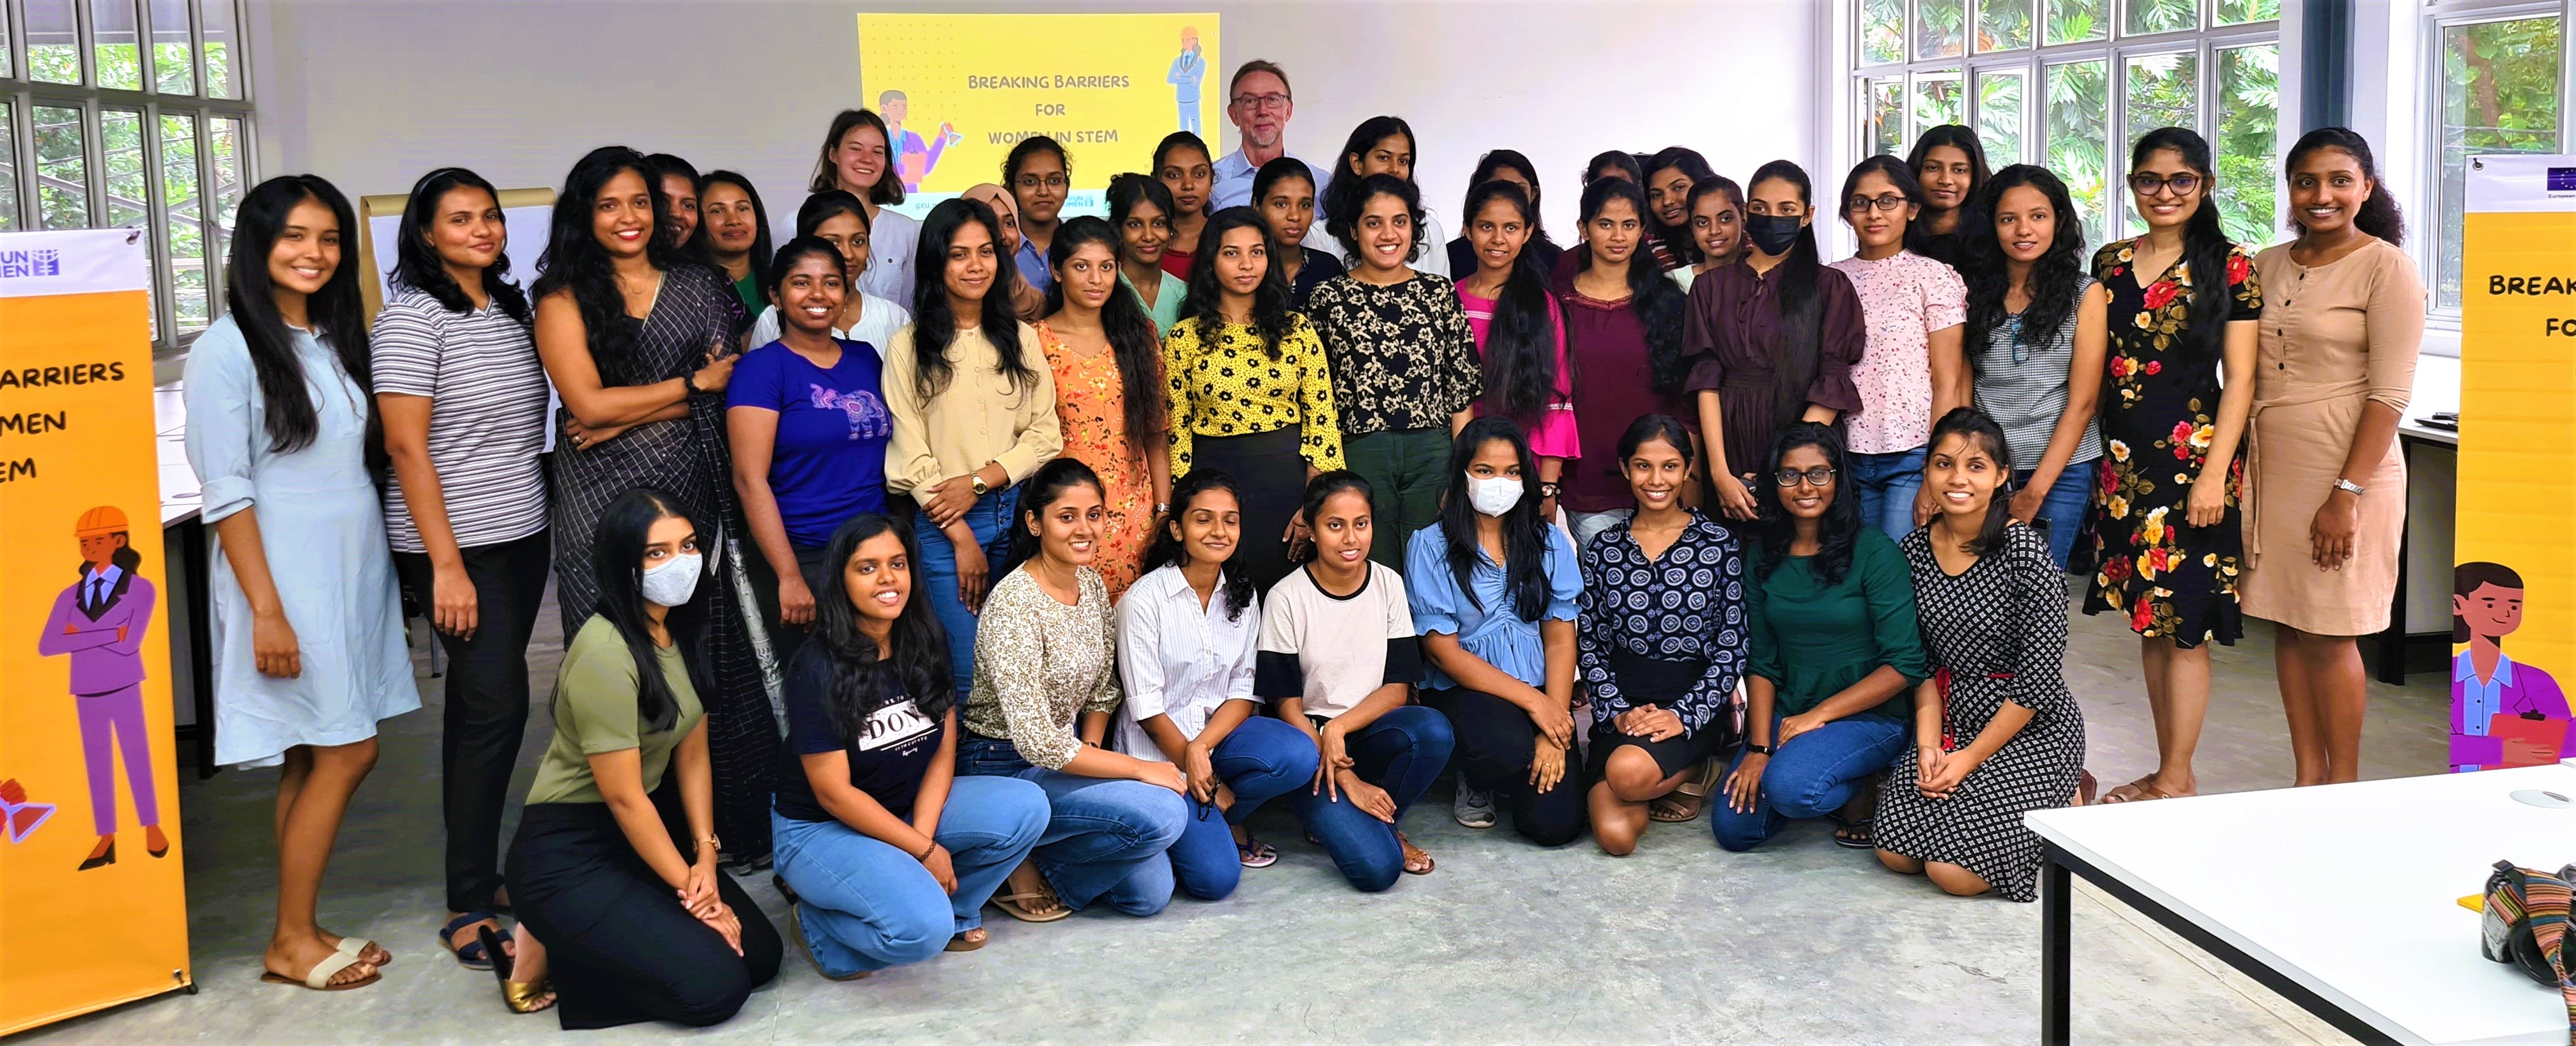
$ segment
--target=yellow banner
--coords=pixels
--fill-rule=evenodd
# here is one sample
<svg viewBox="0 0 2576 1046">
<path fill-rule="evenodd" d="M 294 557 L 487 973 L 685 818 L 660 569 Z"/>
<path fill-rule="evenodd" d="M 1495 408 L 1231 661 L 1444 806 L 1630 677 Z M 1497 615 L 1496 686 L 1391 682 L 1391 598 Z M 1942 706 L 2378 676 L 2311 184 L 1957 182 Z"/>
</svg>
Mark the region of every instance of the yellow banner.
<svg viewBox="0 0 2576 1046">
<path fill-rule="evenodd" d="M 1227 74 L 1218 60 L 1218 16 L 1214 13 L 1010 15 L 859 14 L 857 20 L 862 95 L 891 125 L 890 151 L 908 190 L 942 195 L 1001 178 L 1001 164 L 1013 144 L 1040 133 L 1055 138 L 1069 155 L 1075 192 L 1097 194 L 1115 173 L 1146 171 L 1156 144 L 1174 130 L 1190 130 L 1215 145 L 1211 127 L 1222 128 Z M 1079 196 L 1067 206 L 1085 208 Z"/>
<path fill-rule="evenodd" d="M 2576 502 L 2576 313 L 2576 156 L 2489 156 L 2474 158 L 2469 174 L 2463 258 L 2462 385 L 2453 607 L 2451 768 L 2460 771 L 2543 764 L 2576 754 L 2568 700 L 2556 675 L 2576 673 L 2576 534 L 2568 514 Z"/>
<path fill-rule="evenodd" d="M 0 234 L 0 936 L 0 1035 L 189 985 L 190 981 L 169 669 L 166 592 L 154 426 L 146 241 L 137 230 Z"/>
</svg>

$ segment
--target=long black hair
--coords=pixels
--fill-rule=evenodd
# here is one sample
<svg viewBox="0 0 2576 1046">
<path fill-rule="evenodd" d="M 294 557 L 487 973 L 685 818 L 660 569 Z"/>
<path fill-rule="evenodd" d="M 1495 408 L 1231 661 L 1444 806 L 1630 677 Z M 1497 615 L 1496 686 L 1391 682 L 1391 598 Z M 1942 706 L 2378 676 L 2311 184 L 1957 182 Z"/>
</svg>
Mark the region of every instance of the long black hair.
<svg viewBox="0 0 2576 1046">
<path fill-rule="evenodd" d="M 1694 264 L 1703 259 L 1692 234 L 1690 213 L 1686 202 L 1682 223 L 1676 226 L 1664 226 L 1659 215 L 1648 215 L 1645 225 L 1650 234 L 1668 250 L 1679 264 Z M 1693 185 L 1715 176 L 1714 170 L 1700 153 L 1687 147 L 1671 146 L 1657 152 L 1642 166 L 1650 179 L 1655 172 L 1677 168 L 1685 174 Z"/>
<path fill-rule="evenodd" d="M 447 167 L 431 170 L 414 184 L 398 227 L 394 281 L 428 294 L 450 313 L 470 313 L 473 302 L 456 283 L 428 236 L 446 194 L 459 189 L 479 190 L 491 198 L 505 233 L 503 249 L 481 272 L 481 286 L 492 305 L 523 325 L 533 322 L 526 295 L 508 276 L 510 267 L 506 241 L 506 212 L 499 209 L 498 192 L 487 180 L 465 168 Z"/>
<path fill-rule="evenodd" d="M 260 183 L 243 198 L 236 212 L 236 233 L 230 248 L 226 281 L 228 308 L 246 345 L 264 403 L 263 421 L 271 453 L 289 453 L 312 445 L 319 432 L 318 406 L 308 393 L 305 370 L 275 300 L 269 260 L 293 209 L 309 198 L 329 209 L 337 222 L 342 258 L 318 290 L 307 297 L 306 312 L 311 331 L 334 349 L 342 368 L 365 395 L 353 406 L 367 422 L 365 445 L 371 473 L 383 460 L 381 422 L 372 408 L 371 348 L 356 273 L 356 218 L 348 199 L 328 181 L 314 174 L 279 176 Z M 320 384 L 328 390 L 336 385 L 326 379 Z"/>
<path fill-rule="evenodd" d="M 846 578 L 848 564 L 862 544 L 884 534 L 899 538 L 908 573 L 917 570 L 923 559 L 911 528 L 882 513 L 868 512 L 850 518 L 837 528 L 826 545 L 824 582 L 816 593 L 812 649 L 828 661 L 831 671 L 827 698 L 832 722 L 846 745 L 858 745 L 872 716 L 888 702 L 908 696 L 925 717 L 940 720 L 954 703 L 955 695 L 947 635 L 917 584 L 891 626 L 886 642 L 888 657 L 880 657 L 877 643 L 861 632 Z"/>
<path fill-rule="evenodd" d="M 1325 189 L 1326 199 L 1318 203 L 1331 222 L 1355 221 L 1361 205 L 1370 194 L 1363 178 L 1356 173 L 1356 166 L 1379 141 L 1399 134 L 1405 139 L 1405 149 L 1418 155 L 1418 138 L 1405 120 L 1392 114 L 1369 117 L 1354 128 L 1335 160 L 1333 173 Z M 1419 222 L 1420 218 L 1419 193 L 1417 189 L 1411 199 L 1417 222 L 1416 249 L 1420 248 Z M 1410 187 L 1414 184 L 1409 176 L 1400 180 Z M 1328 233 L 1335 227 L 1328 224 Z"/>
<path fill-rule="evenodd" d="M 705 235 L 704 197 L 708 189 L 717 184 L 732 185 L 743 192 L 753 208 L 755 236 L 749 252 L 750 273 L 756 286 L 768 286 L 768 270 L 773 252 L 773 239 L 764 202 L 758 191 L 747 176 L 730 170 L 715 170 L 705 174 L 702 180 L 700 226 L 701 233 L 712 252 L 712 238 Z"/>
<path fill-rule="evenodd" d="M 637 384 L 668 377 L 647 372 L 634 358 L 633 345 L 644 322 L 629 315 L 610 256 L 598 240 L 593 218 L 600 195 L 617 175 L 632 172 L 645 184 L 657 222 L 657 233 L 646 237 L 646 259 L 656 270 L 667 270 L 684 259 L 658 233 L 658 221 L 666 206 L 660 183 L 642 154 L 624 146 L 604 146 L 585 154 L 571 170 L 552 210 L 548 244 L 538 261 L 539 275 L 530 293 L 541 300 L 558 290 L 568 291 L 584 324 L 588 346 L 602 378 L 609 384 Z"/>
<path fill-rule="evenodd" d="M 1554 399 L 1559 375 L 1558 360 L 1562 353 L 1555 316 L 1556 304 L 1547 287 L 1548 278 L 1529 242 L 1523 242 L 1498 293 L 1482 351 L 1485 379 L 1485 402 L 1491 411 L 1535 426 Z M 1483 208 L 1498 201 L 1512 207 L 1535 236 L 1535 207 L 1516 182 L 1492 179 L 1477 186 L 1467 195 L 1464 220 L 1472 227 Z"/>
<path fill-rule="evenodd" d="M 1973 129 L 1961 124 L 1943 124 L 1926 129 L 1918 137 L 1905 158 L 1905 166 L 1916 174 L 1919 183 L 1922 166 L 1933 148 L 1945 146 L 1960 149 L 1969 158 L 1971 179 L 1968 191 L 1962 198 L 1962 220 L 1966 219 L 1965 208 L 1990 178 L 1989 162 L 1981 141 Z M 1923 254 L 1926 242 L 1934 235 L 1929 221 L 1919 221 L 1908 226 L 1907 247 Z"/>
<path fill-rule="evenodd" d="M 1046 511 L 1070 489 L 1086 485 L 1105 496 L 1105 488 L 1093 468 L 1076 458 L 1059 456 L 1045 463 L 1022 484 L 1012 521 L 1010 547 L 1004 570 L 993 575 L 996 579 L 1038 555 L 1041 543 L 1029 524 L 1041 519 Z"/>
<path fill-rule="evenodd" d="M 1528 184 L 1528 209 L 1532 243 L 1553 243 L 1544 228 L 1540 211 L 1543 195 L 1536 167 L 1524 154 L 1512 149 L 1495 149 L 1487 152 L 1478 159 L 1469 181 L 1471 196 L 1475 189 L 1496 178 L 1499 171 L 1509 169 L 1519 174 Z M 1471 203 L 1461 221 L 1471 221 L 1475 206 Z"/>
<path fill-rule="evenodd" d="M 1929 450 L 1937 452 L 1946 437 L 1955 435 L 1966 439 L 1973 448 L 1984 453 L 2008 481 L 2011 474 L 2011 460 L 2006 435 L 2000 426 L 1988 413 L 1974 406 L 1959 406 L 1944 414 L 1931 428 L 1927 443 Z M 2011 521 L 2010 507 L 2011 487 L 2007 482 L 1998 485 L 1993 493 L 1978 536 L 1965 547 L 1970 554 L 1982 556 L 2001 550 L 2005 528 Z"/>
<path fill-rule="evenodd" d="M 1641 245 L 1639 253 L 1631 257 L 1627 278 L 1631 306 L 1646 331 L 1651 389 L 1664 396 L 1679 391 L 1688 374 L 1689 364 L 1684 355 L 1683 328 L 1688 299 L 1677 283 L 1666 277 Z M 1653 222 L 1641 184 L 1622 178 L 1600 178 L 1584 186 L 1579 209 L 1581 222 L 1587 226 L 1612 201 L 1625 200 L 1634 208 L 1642 227 Z M 1581 267 L 1588 269 L 1593 262 L 1588 240 L 1582 247 Z"/>
<path fill-rule="evenodd" d="M 642 562 L 653 524 L 666 517 L 686 520 L 697 530 L 702 571 L 712 556 L 712 538 L 674 495 L 657 488 L 641 485 L 621 492 L 601 515 L 593 534 L 592 562 L 599 591 L 595 614 L 608 620 L 619 634 L 633 661 L 636 673 L 638 713 L 650 734 L 671 730 L 677 721 L 678 701 L 659 666 L 657 651 L 651 639 L 642 587 Z M 713 582 L 703 575 L 689 602 L 667 608 L 664 624 L 681 656 L 693 687 L 701 694 L 713 692 L 705 646 L 705 607 Z"/>
<path fill-rule="evenodd" d="M 2368 142 L 2362 135 L 2345 127 L 2328 127 L 2308 131 L 2297 140 L 2284 163 L 2285 178 L 2294 177 L 2298 167 L 2309 154 L 2320 149 L 2336 149 L 2351 155 L 2369 182 L 2370 196 L 2360 205 L 2352 219 L 2355 228 L 2395 246 L 2402 246 L 2404 223 L 2400 206 L 2382 179 Z M 2304 226 L 2298 221 L 2296 210 L 2292 209 L 2287 223 L 2290 231 L 2304 234 Z"/>
<path fill-rule="evenodd" d="M 1537 622 L 1546 611 L 1551 586 L 1547 571 L 1548 531 L 1554 524 L 1538 515 L 1541 493 L 1536 459 L 1520 427 L 1508 418 L 1488 415 L 1469 422 L 1453 442 L 1441 512 L 1441 525 L 1447 548 L 1446 559 L 1457 588 L 1472 603 L 1483 608 L 1471 578 L 1483 558 L 1476 516 L 1465 477 L 1474 457 L 1486 443 L 1499 440 L 1510 445 L 1521 470 L 1522 497 L 1499 518 L 1504 540 L 1505 590 L 1510 596 L 1515 614 L 1524 621 Z"/>
<path fill-rule="evenodd" d="M 2194 208 L 2184 227 L 2182 257 L 2191 286 L 2186 328 L 2174 339 L 2188 360 L 2209 361 L 2219 358 L 2232 297 L 2228 274 L 2234 245 L 2224 230 L 2214 198 L 2218 187 L 2210 146 L 2196 131 L 2178 127 L 2164 127 L 2148 132 L 2132 147 L 2130 169 L 2133 173 L 2160 151 L 2173 151 L 2201 180 Z M 2136 279 L 2151 283 L 2159 274 L 2138 274 Z"/>
<path fill-rule="evenodd" d="M 1156 523 L 1155 533 L 1143 556 L 1142 571 L 1149 572 L 1165 565 L 1188 566 L 1190 557 L 1177 533 L 1182 520 L 1198 496 L 1219 490 L 1243 505 L 1242 491 L 1230 475 L 1218 468 L 1200 467 L 1172 481 L 1168 511 Z M 1246 542 L 1239 538 L 1221 565 L 1221 582 L 1228 621 L 1239 621 L 1255 596 L 1255 582 L 1248 572 L 1238 568 Z"/>
<path fill-rule="evenodd" d="M 1773 417 L 1790 418 L 1801 416 L 1810 388 L 1821 367 L 1821 283 L 1823 270 L 1813 224 L 1815 197 L 1811 180 L 1801 166 L 1782 158 L 1762 165 L 1747 183 L 1748 196 L 1759 194 L 1761 183 L 1777 178 L 1795 187 L 1810 216 L 1787 253 L 1768 276 L 1777 290 L 1777 306 L 1781 320 L 1774 348 Z"/>
<path fill-rule="evenodd" d="M 1167 395 L 1162 369 L 1162 350 L 1152 320 L 1136 296 L 1115 285 L 1099 310 L 1101 322 L 1121 379 L 1123 415 L 1130 441 L 1139 449 L 1160 445 L 1168 422 Z M 1049 267 L 1061 269 L 1079 247 L 1096 243 L 1109 251 L 1114 272 L 1121 243 L 1119 232 L 1104 218 L 1085 215 L 1064 220 L 1049 247 Z M 1047 295 L 1046 312 L 1051 315 L 1065 307 L 1064 280 L 1053 281 Z"/>
<path fill-rule="evenodd" d="M 1853 561 L 1855 547 L 1864 524 L 1843 439 L 1835 427 L 1813 422 L 1801 421 L 1783 427 L 1756 482 L 1759 511 L 1754 525 L 1762 552 L 1758 573 L 1763 580 L 1788 559 L 1795 536 L 1795 519 L 1787 511 L 1776 476 L 1788 451 L 1807 446 L 1817 447 L 1833 472 L 1833 495 L 1818 525 L 1819 550 L 1810 563 L 1820 587 L 1837 585 L 1847 573 Z"/>
<path fill-rule="evenodd" d="M 1635 154 L 1622 150 L 1609 150 L 1595 155 L 1588 163 L 1583 178 L 1583 184 L 1587 187 L 1600 179 L 1605 168 L 1615 168 L 1627 175 L 1629 180 L 1643 187 L 1644 171 L 1641 163 Z M 1641 220 L 1647 217 L 1642 207 L 1640 213 Z"/>
<path fill-rule="evenodd" d="M 2033 262 L 2025 281 L 2030 300 L 2021 315 L 2015 343 L 2032 350 L 2049 344 L 2077 305 L 2076 291 L 2086 278 L 2083 229 L 2066 186 L 2052 171 L 2037 165 L 2015 164 L 1998 171 L 1976 192 L 1961 219 L 1961 275 L 1966 288 L 1967 314 L 1965 341 L 1973 368 L 1996 330 L 2013 321 L 2006 303 L 2011 283 L 1995 222 L 2004 192 L 2024 185 L 2043 194 L 2055 216 L 2055 233 L 2045 253 Z"/>
<path fill-rule="evenodd" d="M 1354 175 L 1335 179 L 1326 191 L 1340 201 L 1327 218 L 1326 230 L 1342 247 L 1349 264 L 1356 268 L 1362 255 L 1358 226 L 1364 209 L 1369 201 L 1380 195 L 1389 196 L 1403 203 L 1409 219 L 1410 246 L 1404 259 L 1409 263 L 1421 257 L 1425 249 L 1423 237 L 1425 215 L 1415 183 L 1382 173 L 1362 177 Z"/>
<path fill-rule="evenodd" d="M 1282 341 L 1291 331 L 1297 317 L 1290 307 L 1288 286 L 1278 266 L 1267 262 L 1280 249 L 1265 220 L 1250 206 L 1224 207 L 1209 217 L 1203 227 L 1192 260 L 1188 283 L 1187 318 L 1197 320 L 1200 338 L 1212 344 L 1225 323 L 1221 310 L 1222 292 L 1214 261 L 1226 233 L 1238 229 L 1253 229 L 1261 238 L 1265 254 L 1265 275 L 1253 292 L 1252 324 L 1269 359 L 1279 359 Z"/>
<path fill-rule="evenodd" d="M 970 222 L 981 224 L 989 237 L 994 253 L 995 275 L 980 305 L 980 334 L 995 347 L 997 373 L 1004 375 L 1015 394 L 1033 390 L 1038 375 L 1035 366 L 1025 355 L 1018 331 L 1020 321 L 1010 301 L 1011 280 L 1016 279 L 1016 267 L 1006 250 L 997 217 L 988 205 L 958 196 L 936 204 L 922 223 L 916 254 L 913 303 L 916 395 L 926 402 L 947 389 L 954 372 L 946 351 L 958 331 L 945 280 L 950 246 L 961 228 Z"/>
<path fill-rule="evenodd" d="M 839 188 L 838 173 L 831 155 L 851 130 L 863 125 L 874 128 L 886 148 L 885 169 L 878 181 L 868 192 L 871 202 L 881 205 L 903 203 L 906 195 L 898 165 L 900 157 L 891 133 L 881 117 L 873 109 L 844 109 L 835 116 L 820 147 L 813 175 L 809 181 L 809 192 L 819 193 Z"/>
</svg>

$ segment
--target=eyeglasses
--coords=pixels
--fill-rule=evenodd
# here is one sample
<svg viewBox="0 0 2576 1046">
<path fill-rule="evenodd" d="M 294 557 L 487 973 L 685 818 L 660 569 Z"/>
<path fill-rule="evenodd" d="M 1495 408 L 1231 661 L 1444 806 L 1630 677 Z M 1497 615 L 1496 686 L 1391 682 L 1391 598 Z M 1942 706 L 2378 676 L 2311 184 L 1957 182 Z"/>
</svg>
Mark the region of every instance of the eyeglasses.
<svg viewBox="0 0 2576 1046">
<path fill-rule="evenodd" d="M 1778 469 L 1774 475 L 1775 482 L 1783 488 L 1798 486 L 1802 480 L 1808 485 L 1818 487 L 1831 486 L 1836 470 L 1825 465 L 1803 470 L 1784 468 Z"/>
<path fill-rule="evenodd" d="M 1022 189 L 1036 189 L 1042 187 L 1047 189 L 1061 191 L 1068 187 L 1070 181 L 1063 175 L 1059 174 L 1042 177 L 1034 174 L 1023 174 L 1016 179 L 1016 184 Z"/>
<path fill-rule="evenodd" d="M 1258 95 L 1237 95 L 1232 100 L 1232 104 L 1249 109 L 1258 110 L 1273 110 L 1286 108 L 1291 102 L 1291 97 L 1283 93 L 1269 93 Z"/>
<path fill-rule="evenodd" d="M 2169 188 L 2174 196 L 2186 196 L 2194 192 L 2202 180 L 2199 175 L 2192 173 L 2181 173 L 2167 177 L 2148 172 L 2140 172 L 2129 175 L 2128 182 L 2134 193 L 2143 196 L 2157 195 L 2160 190 Z"/>
<path fill-rule="evenodd" d="M 1893 194 L 1889 194 L 1873 198 L 1855 196 L 1846 201 L 1846 211 L 1855 214 L 1865 214 L 1873 210 L 1891 213 L 1898 211 L 1909 202 L 1904 196 Z"/>
</svg>

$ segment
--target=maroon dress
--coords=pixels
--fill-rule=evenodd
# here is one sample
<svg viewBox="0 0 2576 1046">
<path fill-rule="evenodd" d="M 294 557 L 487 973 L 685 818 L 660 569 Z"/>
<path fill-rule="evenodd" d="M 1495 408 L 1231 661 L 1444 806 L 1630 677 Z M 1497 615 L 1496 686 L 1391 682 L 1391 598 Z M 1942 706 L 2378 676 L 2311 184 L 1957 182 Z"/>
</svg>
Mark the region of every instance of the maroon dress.
<svg viewBox="0 0 2576 1046">
<path fill-rule="evenodd" d="M 1583 296 L 1573 289 L 1574 272 L 1561 270 L 1552 288 L 1561 305 L 1567 345 L 1575 380 L 1571 397 L 1582 456 L 1566 462 L 1560 478 L 1562 507 L 1571 512 L 1601 512 L 1634 507 L 1633 495 L 1617 461 L 1616 444 L 1634 419 L 1649 412 L 1669 413 L 1696 429 L 1696 417 L 1685 394 L 1659 395 L 1653 391 L 1646 327 L 1633 308 L 1633 299 L 1607 301 Z M 1564 257 L 1580 259 L 1581 250 L 1568 250 Z"/>
<path fill-rule="evenodd" d="M 1777 339 L 1782 320 L 1773 281 L 1741 261 L 1701 275 L 1693 283 L 1685 316 L 1685 348 L 1695 362 L 1686 386 L 1692 394 L 1711 389 L 1718 391 L 1727 466 L 1740 477 L 1763 471 L 1779 429 L 1798 419 L 1779 416 L 1775 392 Z M 1867 337 L 1862 305 L 1847 275 L 1825 266 L 1817 273 L 1819 366 L 1804 401 L 1847 414 L 1863 406 L 1849 372 L 1862 356 Z"/>
</svg>

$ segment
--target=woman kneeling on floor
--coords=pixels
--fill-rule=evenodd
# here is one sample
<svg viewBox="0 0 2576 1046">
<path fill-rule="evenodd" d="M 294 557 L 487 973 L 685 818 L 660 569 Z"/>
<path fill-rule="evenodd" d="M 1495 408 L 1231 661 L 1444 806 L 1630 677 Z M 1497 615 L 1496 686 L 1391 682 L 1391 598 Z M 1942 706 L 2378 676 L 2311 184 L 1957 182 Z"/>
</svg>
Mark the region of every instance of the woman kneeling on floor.
<svg viewBox="0 0 2576 1046">
<path fill-rule="evenodd" d="M 1915 705 L 1916 744 L 1893 768 L 1877 821 L 1878 858 L 1902 874 L 1922 873 L 1947 892 L 1967 897 L 1993 890 L 2015 901 L 2035 901 L 2041 850 L 2039 837 L 2023 825 L 2023 814 L 2077 802 L 2085 738 L 2081 714 L 2061 675 L 2067 634 L 2066 593 L 2044 532 L 2009 522 L 2009 497 L 1998 490 L 2010 472 L 2004 433 L 1984 411 L 1965 407 L 1950 411 L 1931 432 L 1925 484 L 1941 514 L 1903 540 L 1926 642 L 1941 675 L 1918 689 Z"/>
<path fill-rule="evenodd" d="M 1313 783 L 1318 757 L 1315 742 L 1285 722 L 1260 716 L 1254 690 L 1255 650 L 1262 619 L 1252 579 L 1239 565 L 1241 503 L 1235 483 L 1221 470 L 1202 467 L 1174 482 L 1171 505 L 1144 554 L 1145 575 L 1129 588 L 1118 609 L 1119 669 L 1126 690 L 1119 749 L 1141 760 L 1165 760 L 1180 767 L 1187 779 L 1193 816 L 1169 852 L 1179 889 L 1201 900 L 1219 900 L 1233 893 L 1244 867 L 1268 867 L 1278 859 L 1275 849 L 1250 837 L 1243 823 L 1262 803 Z"/>
<path fill-rule="evenodd" d="M 1576 603 L 1583 582 L 1570 536 L 1536 514 L 1540 498 L 1535 459 L 1517 424 L 1491 416 L 1470 421 L 1454 443 L 1440 522 L 1415 533 L 1406 556 L 1410 606 L 1429 664 L 1423 701 L 1447 716 L 1457 734 L 1461 768 L 1456 818 L 1470 828 L 1492 827 L 1497 792 L 1511 808 L 1516 831 L 1541 845 L 1554 846 L 1574 841 L 1584 830 L 1586 791 L 1579 766 L 1568 766 L 1575 739 L 1570 709 L 1576 673 Z"/>
<path fill-rule="evenodd" d="M 657 1019 L 704 1027 L 728 1020 L 779 969 L 781 939 L 743 889 L 719 869 L 704 708 L 698 695 L 705 681 L 701 529 L 668 493 L 639 487 L 620 494 L 596 525 L 591 563 L 598 565 L 599 607 L 565 649 L 553 694 L 554 733 L 537 772 L 508 861 L 507 887 L 520 921 L 515 957 L 487 927 L 482 937 L 512 1009 L 531 1013 L 556 1001 L 562 1028 L 587 1030 Z"/>
<path fill-rule="evenodd" d="M 910 531 L 885 515 L 867 512 L 840 525 L 826 548 L 827 571 L 816 594 L 813 635 L 790 663 L 784 691 L 791 765 L 780 775 L 773 815 L 777 871 L 792 891 L 794 924 L 820 974 L 837 981 L 984 945 L 980 908 L 1034 846 L 1049 817 L 1046 796 L 1035 784 L 1007 777 L 954 778 L 957 728 L 946 636 L 926 602 L 912 596 L 917 549 Z"/>
<path fill-rule="evenodd" d="M 1905 692 L 1928 677 L 1907 564 L 1893 541 L 1863 520 L 1857 498 L 1844 488 L 1850 475 L 1847 455 L 1834 428 L 1802 421 L 1783 429 L 1758 484 L 1760 505 L 1748 595 L 1751 659 L 1745 744 L 1721 789 L 1726 799 L 1710 810 L 1717 844 L 1730 851 L 1751 850 L 1794 819 L 1836 816 L 1838 845 L 1869 850 L 1879 776 L 1903 749 L 1910 708 Z"/>
<path fill-rule="evenodd" d="M 1596 841 L 1606 853 L 1621 857 L 1633 851 L 1649 822 L 1648 804 L 1671 794 L 1738 727 L 1736 693 L 1745 666 L 1745 568 L 1741 544 L 1727 528 L 1679 501 L 1691 478 L 1692 446 L 1688 431 L 1672 416 L 1651 413 L 1632 422 L 1617 444 L 1618 457 L 1637 505 L 1633 515 L 1604 529 L 1583 551 L 1578 661 L 1593 711 L 1588 753 L 1590 814 Z"/>
<path fill-rule="evenodd" d="M 957 749 L 958 775 L 1014 777 L 1040 786 L 1049 800 L 1050 818 L 1028 860 L 1010 874 L 1009 891 L 994 902 L 1008 914 L 1027 921 L 1054 921 L 1101 900 L 1130 915 L 1152 915 L 1169 904 L 1175 877 L 1165 851 L 1180 837 L 1190 817 L 1184 773 L 1168 761 L 1139 759 L 1100 747 L 1120 697 L 1115 667 L 1113 612 L 1103 577 L 1091 567 L 1104 522 L 1103 488 L 1093 471 L 1080 460 L 1060 457 L 1040 467 L 1020 490 L 1011 531 L 1011 565 L 993 585 L 977 624 L 972 691 L 961 718 L 968 734 Z"/>
</svg>

